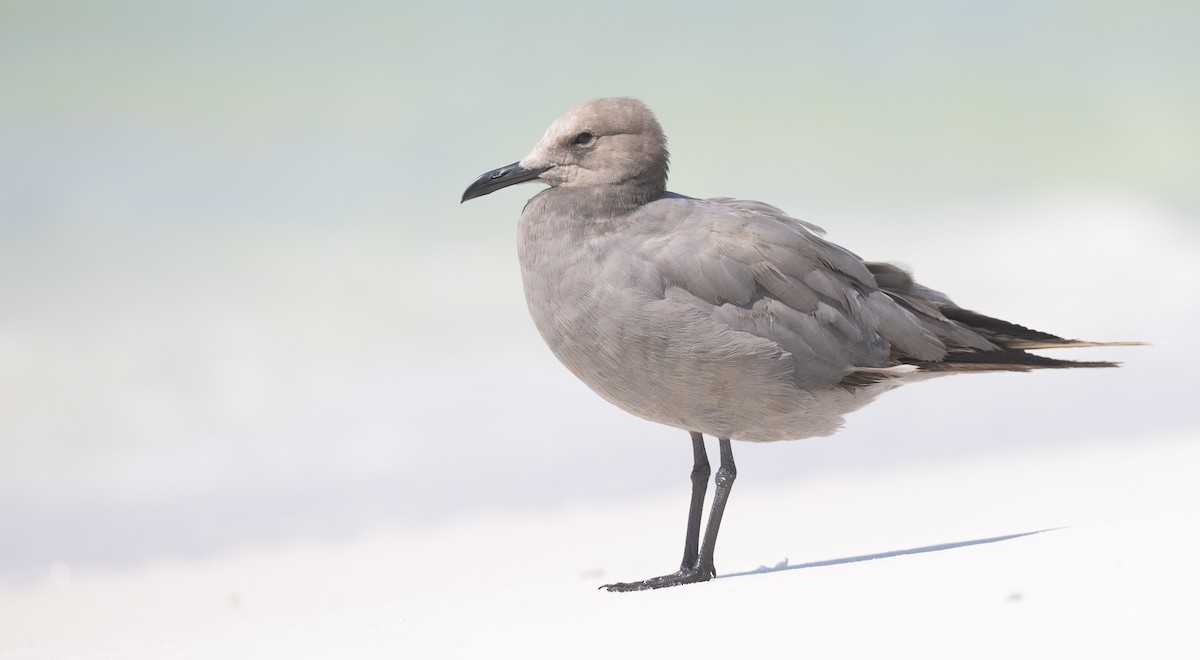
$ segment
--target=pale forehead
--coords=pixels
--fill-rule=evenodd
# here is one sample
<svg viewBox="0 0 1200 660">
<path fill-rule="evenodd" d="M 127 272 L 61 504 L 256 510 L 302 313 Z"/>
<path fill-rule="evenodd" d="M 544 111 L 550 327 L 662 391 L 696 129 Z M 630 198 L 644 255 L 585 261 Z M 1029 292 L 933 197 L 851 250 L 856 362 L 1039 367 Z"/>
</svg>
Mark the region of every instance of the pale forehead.
<svg viewBox="0 0 1200 660">
<path fill-rule="evenodd" d="M 570 109 L 557 119 L 546 132 L 548 136 L 572 135 L 583 129 L 604 134 L 629 133 L 642 133 L 647 126 L 648 121 L 652 121 L 652 115 L 647 107 L 638 100 L 627 98 L 607 98 L 584 102 Z"/>
</svg>

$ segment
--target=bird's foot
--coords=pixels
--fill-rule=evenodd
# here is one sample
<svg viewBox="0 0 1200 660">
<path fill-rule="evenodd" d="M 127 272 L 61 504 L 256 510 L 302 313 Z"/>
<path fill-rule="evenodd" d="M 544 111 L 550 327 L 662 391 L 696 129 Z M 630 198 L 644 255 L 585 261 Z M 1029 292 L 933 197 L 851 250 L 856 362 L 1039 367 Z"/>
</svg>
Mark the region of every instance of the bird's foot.
<svg viewBox="0 0 1200 660">
<path fill-rule="evenodd" d="M 606 584 L 599 587 L 612 592 L 623 592 L 649 590 L 706 581 L 715 577 L 715 570 L 710 566 L 705 568 L 697 567 L 683 568 L 672 574 L 655 577 L 635 582 Z"/>
</svg>

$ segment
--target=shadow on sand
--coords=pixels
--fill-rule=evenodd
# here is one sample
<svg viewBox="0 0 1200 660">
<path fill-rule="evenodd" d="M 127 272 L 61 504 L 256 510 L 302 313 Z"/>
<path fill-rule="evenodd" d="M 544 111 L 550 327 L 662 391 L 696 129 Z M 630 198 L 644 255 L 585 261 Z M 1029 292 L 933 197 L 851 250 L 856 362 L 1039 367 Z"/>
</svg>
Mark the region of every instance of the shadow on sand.
<svg viewBox="0 0 1200 660">
<path fill-rule="evenodd" d="M 940 544 L 878 553 L 789 565 L 787 559 L 772 567 L 762 566 L 753 570 L 720 575 L 717 579 L 778 572 L 782 571 L 840 565 L 909 555 L 937 552 L 977 545 L 995 543 L 1057 530 L 1061 528 L 1046 529 L 1008 535 Z"/>
</svg>

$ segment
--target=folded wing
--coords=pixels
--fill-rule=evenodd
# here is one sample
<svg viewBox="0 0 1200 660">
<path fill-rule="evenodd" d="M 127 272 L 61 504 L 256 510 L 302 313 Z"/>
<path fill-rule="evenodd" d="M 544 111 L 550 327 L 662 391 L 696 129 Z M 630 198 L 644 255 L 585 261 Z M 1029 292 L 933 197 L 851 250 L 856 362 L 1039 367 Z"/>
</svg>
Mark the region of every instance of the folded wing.
<svg viewBox="0 0 1200 660">
<path fill-rule="evenodd" d="M 865 262 L 854 254 L 822 238 L 819 227 L 791 218 L 778 209 L 759 202 L 723 198 L 692 201 L 687 214 L 670 231 L 649 239 L 641 246 L 665 283 L 664 296 L 701 308 L 729 329 L 769 339 L 791 355 L 797 384 L 808 387 L 859 386 L 915 370 L 1025 370 L 1039 367 L 1112 365 L 1063 361 L 1026 353 L 1027 349 L 1098 344 L 1065 339 L 960 308 L 945 295 L 916 283 L 908 272 L 892 264 Z"/>
</svg>

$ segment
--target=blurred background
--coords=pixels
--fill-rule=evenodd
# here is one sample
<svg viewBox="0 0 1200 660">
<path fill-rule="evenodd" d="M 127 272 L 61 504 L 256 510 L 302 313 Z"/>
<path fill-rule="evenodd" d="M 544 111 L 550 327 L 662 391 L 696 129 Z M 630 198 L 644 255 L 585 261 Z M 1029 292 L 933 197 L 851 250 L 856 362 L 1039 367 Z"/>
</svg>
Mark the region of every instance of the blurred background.
<svg viewBox="0 0 1200 660">
<path fill-rule="evenodd" d="M 535 185 L 506 190 L 460 207 L 459 194 L 477 174 L 522 158 L 557 114 L 584 98 L 635 95 L 655 109 L 672 143 L 672 191 L 761 199 L 826 228 L 831 238 L 871 260 L 899 260 L 964 306 L 1066 336 L 1154 342 L 1150 348 L 1084 350 L 1066 357 L 1124 360 L 1123 370 L 971 376 L 904 387 L 852 416 L 837 438 L 737 447 L 742 488 L 1050 447 L 1127 446 L 1200 431 L 1194 403 L 1200 304 L 1194 270 L 1200 258 L 1200 4 L 1179 2 L 685 3 L 614 2 L 599 6 L 518 0 L 499 3 L 137 1 L 6 2 L 0 14 L 0 584 L 26 588 L 171 562 L 215 559 L 247 549 L 340 543 L 384 530 L 434 530 L 455 524 L 686 491 L 691 458 L 686 434 L 629 417 L 586 390 L 544 348 L 524 309 L 514 247 L 515 220 Z"/>
</svg>

